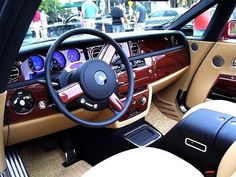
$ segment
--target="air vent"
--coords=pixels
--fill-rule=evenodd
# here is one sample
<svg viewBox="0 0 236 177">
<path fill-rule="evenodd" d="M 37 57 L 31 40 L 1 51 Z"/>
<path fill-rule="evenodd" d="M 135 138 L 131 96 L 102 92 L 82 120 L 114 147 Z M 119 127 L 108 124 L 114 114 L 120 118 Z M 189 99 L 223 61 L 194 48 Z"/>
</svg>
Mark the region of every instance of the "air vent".
<svg viewBox="0 0 236 177">
<path fill-rule="evenodd" d="M 20 75 L 20 70 L 15 66 L 14 65 L 11 71 L 9 79 L 10 81 L 14 81 L 18 79 Z"/>
<path fill-rule="evenodd" d="M 130 47 L 131 51 L 131 55 L 134 56 L 140 54 L 140 49 L 139 45 L 135 42 L 133 43 L 131 43 Z"/>
<path fill-rule="evenodd" d="M 92 59 L 96 59 L 101 51 L 101 46 L 96 46 L 98 47 L 93 47 L 91 50 L 91 57 Z"/>
</svg>

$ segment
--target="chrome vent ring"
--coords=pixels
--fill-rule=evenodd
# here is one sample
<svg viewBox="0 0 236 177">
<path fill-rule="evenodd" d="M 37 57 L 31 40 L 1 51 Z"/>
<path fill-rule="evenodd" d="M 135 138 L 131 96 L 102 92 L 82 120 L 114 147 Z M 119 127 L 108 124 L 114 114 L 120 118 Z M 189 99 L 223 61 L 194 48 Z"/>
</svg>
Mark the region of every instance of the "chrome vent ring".
<svg viewBox="0 0 236 177">
<path fill-rule="evenodd" d="M 20 76 L 20 71 L 18 67 L 17 66 L 13 66 L 12 70 L 11 71 L 9 79 L 10 81 L 14 81 L 18 79 Z"/>
</svg>

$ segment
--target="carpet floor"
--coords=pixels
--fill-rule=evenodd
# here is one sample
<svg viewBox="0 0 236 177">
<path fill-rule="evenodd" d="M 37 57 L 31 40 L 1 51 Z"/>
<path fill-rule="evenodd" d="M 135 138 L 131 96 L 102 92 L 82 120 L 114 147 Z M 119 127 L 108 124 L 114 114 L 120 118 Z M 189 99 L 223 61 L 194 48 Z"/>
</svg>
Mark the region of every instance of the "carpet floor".
<svg viewBox="0 0 236 177">
<path fill-rule="evenodd" d="M 174 120 L 167 117 L 159 111 L 153 103 L 152 102 L 149 114 L 145 117 L 145 120 L 151 124 L 157 129 L 164 135 L 165 134 L 174 126 L 178 123 L 178 122 Z"/>
<path fill-rule="evenodd" d="M 80 177 L 87 171 L 92 167 L 89 164 L 82 160 L 66 168 L 61 164 L 64 162 L 64 157 L 63 153 L 60 149 L 56 149 L 48 152 L 43 151 L 39 144 L 36 143 L 22 149 L 21 148 L 20 155 L 27 171 L 30 177 L 69 177 L 67 176 L 74 177 Z"/>
</svg>

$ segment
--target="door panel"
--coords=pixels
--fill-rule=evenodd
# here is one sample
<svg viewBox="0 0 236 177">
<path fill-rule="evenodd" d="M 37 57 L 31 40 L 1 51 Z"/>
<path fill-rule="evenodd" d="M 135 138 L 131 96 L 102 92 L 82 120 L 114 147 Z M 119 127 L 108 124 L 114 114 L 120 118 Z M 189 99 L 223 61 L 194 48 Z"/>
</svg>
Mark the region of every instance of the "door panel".
<svg viewBox="0 0 236 177">
<path fill-rule="evenodd" d="M 190 50 L 190 56 L 191 60 L 190 67 L 188 70 L 181 78 L 171 85 L 163 89 L 159 92 L 158 92 L 154 98 L 156 100 L 155 102 L 158 109 L 168 117 L 177 120 L 181 120 L 181 119 L 183 115 L 178 108 L 177 102 L 176 101 L 176 97 L 179 90 L 187 91 L 190 83 L 197 69 L 207 55 L 208 53 L 214 45 L 214 43 L 212 42 L 197 41 L 189 40 L 188 42 Z M 198 49 L 194 51 L 191 47 L 193 44 L 197 45 Z"/>
<path fill-rule="evenodd" d="M 186 104 L 190 107 L 192 107 L 205 101 L 209 99 L 207 99 L 208 94 L 212 87 L 218 79 L 218 78 L 220 74 L 236 76 L 236 70 L 232 69 L 231 65 L 232 59 L 236 58 L 236 44 L 232 43 L 221 42 L 217 42 L 212 48 L 200 66 L 195 75 L 192 81 L 187 95 Z M 215 56 L 220 57 L 225 61 L 221 67 L 216 67 L 213 63 L 213 59 Z"/>
</svg>

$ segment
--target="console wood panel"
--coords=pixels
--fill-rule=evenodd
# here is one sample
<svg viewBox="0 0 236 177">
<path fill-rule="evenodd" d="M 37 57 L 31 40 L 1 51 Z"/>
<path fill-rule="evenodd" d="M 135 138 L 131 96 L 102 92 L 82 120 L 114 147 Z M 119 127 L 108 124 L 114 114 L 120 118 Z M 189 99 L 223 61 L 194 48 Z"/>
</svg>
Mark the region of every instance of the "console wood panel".
<svg viewBox="0 0 236 177">
<path fill-rule="evenodd" d="M 234 102 L 236 102 L 236 76 L 230 75 L 221 74 L 215 82 L 210 91 L 208 94 L 208 98 L 213 99 L 217 99 L 226 100 Z"/>
</svg>

